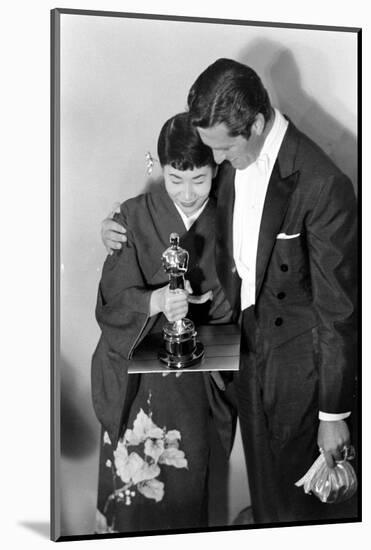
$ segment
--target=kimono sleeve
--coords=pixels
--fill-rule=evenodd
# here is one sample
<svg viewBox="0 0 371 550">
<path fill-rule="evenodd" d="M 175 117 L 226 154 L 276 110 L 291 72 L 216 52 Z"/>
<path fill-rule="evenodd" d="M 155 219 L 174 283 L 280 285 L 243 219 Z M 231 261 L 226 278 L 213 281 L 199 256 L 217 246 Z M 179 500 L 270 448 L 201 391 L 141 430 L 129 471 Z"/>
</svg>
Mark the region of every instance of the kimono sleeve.
<svg viewBox="0 0 371 550">
<path fill-rule="evenodd" d="M 135 347 L 143 333 L 148 331 L 149 311 L 150 296 L 152 291 L 146 287 L 145 279 L 140 266 L 134 233 L 131 229 L 127 208 L 124 202 L 116 220 L 127 228 L 127 241 L 120 250 L 116 250 L 113 255 L 107 257 L 103 267 L 101 280 L 99 285 L 96 309 L 96 318 L 110 349 L 125 358 L 130 359 Z"/>
</svg>

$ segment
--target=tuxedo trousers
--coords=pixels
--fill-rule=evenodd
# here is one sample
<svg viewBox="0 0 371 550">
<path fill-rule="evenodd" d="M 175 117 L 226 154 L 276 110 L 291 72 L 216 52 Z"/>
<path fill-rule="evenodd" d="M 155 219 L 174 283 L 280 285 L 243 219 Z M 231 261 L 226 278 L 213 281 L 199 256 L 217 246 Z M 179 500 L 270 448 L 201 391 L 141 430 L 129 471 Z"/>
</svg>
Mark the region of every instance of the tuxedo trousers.
<svg viewBox="0 0 371 550">
<path fill-rule="evenodd" d="M 272 346 L 270 338 L 260 330 L 255 321 L 253 306 L 243 312 L 241 331 L 241 352 L 240 369 L 235 378 L 235 383 L 242 440 L 245 454 L 254 518 L 255 523 L 305 522 L 357 517 L 356 498 L 341 504 L 328 504 L 320 502 L 315 496 L 305 494 L 302 487 L 298 488 L 295 484 L 307 471 L 319 454 L 317 445 L 318 417 L 318 361 L 313 343 L 314 334 L 312 329 L 278 346 Z"/>
</svg>

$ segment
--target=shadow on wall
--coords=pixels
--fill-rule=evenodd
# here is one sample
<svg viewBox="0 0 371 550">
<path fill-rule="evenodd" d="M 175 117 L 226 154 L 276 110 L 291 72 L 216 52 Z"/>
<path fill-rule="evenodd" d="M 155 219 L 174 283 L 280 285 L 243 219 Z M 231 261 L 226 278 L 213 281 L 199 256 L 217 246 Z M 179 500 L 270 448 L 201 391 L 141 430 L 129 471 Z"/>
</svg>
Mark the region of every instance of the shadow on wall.
<svg viewBox="0 0 371 550">
<path fill-rule="evenodd" d="M 80 459 L 85 458 L 90 455 L 96 450 L 97 444 L 96 430 L 92 424 L 92 415 L 86 404 L 91 403 L 90 394 L 86 391 L 82 392 L 77 383 L 77 375 L 78 369 L 70 364 L 65 358 L 61 357 L 60 365 L 61 371 L 61 456 L 70 459 Z"/>
<path fill-rule="evenodd" d="M 93 533 L 95 516 L 98 458 L 99 434 L 100 430 L 99 425 L 95 418 L 91 402 L 89 385 L 81 386 L 78 366 L 69 363 L 65 357 L 61 357 L 60 365 L 61 373 L 61 460 L 57 468 L 60 472 L 61 483 L 60 492 L 61 496 L 60 507 L 60 527 L 61 535 L 80 535 Z"/>
<path fill-rule="evenodd" d="M 267 40 L 256 40 L 238 55 L 239 61 L 252 67 L 259 75 L 270 93 L 271 101 L 302 131 L 317 143 L 330 157 L 335 163 L 351 180 L 356 191 L 357 183 L 357 141 L 355 136 L 331 115 L 325 111 L 321 105 L 302 88 L 300 70 L 291 51 L 282 47 L 282 44 Z M 338 98 L 333 98 L 343 112 L 347 110 Z M 331 82 L 327 82 L 328 95 L 331 96 Z M 315 49 L 313 51 L 313 66 L 317 62 Z M 320 74 L 321 79 L 327 78 L 325 74 Z"/>
</svg>

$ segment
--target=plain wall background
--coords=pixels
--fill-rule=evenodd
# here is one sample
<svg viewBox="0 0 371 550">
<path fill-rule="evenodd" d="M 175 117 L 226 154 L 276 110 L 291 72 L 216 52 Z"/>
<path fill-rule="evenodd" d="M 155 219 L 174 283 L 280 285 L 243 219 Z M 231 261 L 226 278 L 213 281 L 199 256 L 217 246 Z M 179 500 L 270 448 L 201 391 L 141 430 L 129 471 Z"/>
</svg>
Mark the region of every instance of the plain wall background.
<svg viewBox="0 0 371 550">
<path fill-rule="evenodd" d="M 292 119 L 295 124 L 324 148 L 356 185 L 356 96 L 357 92 L 356 35 L 351 33 L 244 26 L 71 15 L 63 14 L 61 29 L 61 320 L 62 436 L 61 487 L 62 527 L 64 534 L 92 533 L 95 512 L 99 428 L 90 402 L 90 359 L 99 336 L 99 330 L 94 318 L 96 292 L 105 252 L 99 237 L 100 223 L 115 201 L 121 201 L 142 191 L 146 186 L 145 153 L 150 150 L 155 157 L 158 132 L 166 119 L 185 108 L 187 92 L 198 74 L 218 57 L 230 57 L 248 64 L 257 70 L 270 93 L 273 103 Z M 234 517 L 246 501 L 246 488 L 241 447 L 237 444 L 232 460 L 230 495 L 230 517 Z"/>
</svg>

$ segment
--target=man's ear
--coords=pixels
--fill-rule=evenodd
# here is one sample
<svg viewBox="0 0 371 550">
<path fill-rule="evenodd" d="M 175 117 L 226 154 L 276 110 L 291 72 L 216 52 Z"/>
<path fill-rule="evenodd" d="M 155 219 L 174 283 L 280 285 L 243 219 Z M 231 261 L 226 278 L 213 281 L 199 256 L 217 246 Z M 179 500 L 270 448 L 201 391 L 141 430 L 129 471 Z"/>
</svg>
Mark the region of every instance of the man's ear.
<svg viewBox="0 0 371 550">
<path fill-rule="evenodd" d="M 218 171 L 218 165 L 215 165 L 215 166 L 213 170 L 212 179 L 215 179 L 216 175 L 217 177 Z"/>
<path fill-rule="evenodd" d="M 252 131 L 258 136 L 262 135 L 263 132 L 265 127 L 265 119 L 263 114 L 262 113 L 258 113 L 255 118 L 255 120 L 252 126 Z"/>
</svg>

